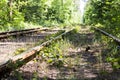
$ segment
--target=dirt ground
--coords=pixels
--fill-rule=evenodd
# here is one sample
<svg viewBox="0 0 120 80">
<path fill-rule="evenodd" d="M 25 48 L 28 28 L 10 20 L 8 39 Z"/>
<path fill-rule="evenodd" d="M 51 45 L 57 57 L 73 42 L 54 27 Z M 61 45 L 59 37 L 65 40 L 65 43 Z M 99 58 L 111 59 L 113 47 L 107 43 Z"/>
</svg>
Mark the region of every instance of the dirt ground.
<svg viewBox="0 0 120 80">
<path fill-rule="evenodd" d="M 35 59 L 29 62 L 25 65 L 10 74 L 10 75 L 3 79 L 10 80 L 45 80 L 55 80 L 59 79 L 68 80 L 120 80 L 120 72 L 119 70 L 115 71 L 112 68 L 110 64 L 111 63 L 106 62 L 105 57 L 106 56 L 101 53 L 106 52 L 107 55 L 107 49 L 105 48 L 105 44 L 100 44 L 99 42 L 95 42 L 94 37 L 94 33 L 89 31 L 88 29 L 82 29 L 81 32 L 75 35 L 77 39 L 77 41 L 73 43 L 75 47 L 74 48 L 70 48 L 67 50 L 69 53 L 65 55 L 66 62 L 63 66 L 59 67 L 55 67 L 57 66 L 47 64 L 45 61 L 41 61 L 41 58 L 37 56 L 38 57 L 34 58 Z M 88 46 L 90 47 L 90 50 L 86 51 L 85 51 Z M 37 60 L 39 61 L 36 61 Z"/>
</svg>

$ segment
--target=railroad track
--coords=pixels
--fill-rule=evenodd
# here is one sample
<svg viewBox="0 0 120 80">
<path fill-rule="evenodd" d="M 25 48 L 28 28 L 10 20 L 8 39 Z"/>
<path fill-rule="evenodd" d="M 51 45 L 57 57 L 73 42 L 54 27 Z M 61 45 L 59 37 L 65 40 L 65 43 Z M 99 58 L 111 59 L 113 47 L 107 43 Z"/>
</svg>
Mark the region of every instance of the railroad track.
<svg viewBox="0 0 120 80">
<path fill-rule="evenodd" d="M 17 31 L 13 31 L 0 33 L 0 55 L 2 58 L 0 60 L 0 74 L 1 76 L 6 73 L 13 70 L 13 67 L 9 66 L 12 64 L 17 64 L 19 66 L 25 65 L 24 64 L 20 65 L 22 64 L 19 64 L 19 62 L 26 63 L 30 60 L 34 58 L 35 57 L 37 52 L 39 52 L 42 48 L 50 43 L 54 40 L 56 40 L 60 38 L 62 36 L 69 32 L 70 31 L 59 30 L 42 29 L 41 29 L 38 28 L 36 29 L 23 30 Z M 51 39 L 39 45 L 35 46 L 34 44 L 37 44 L 35 43 L 40 41 L 38 40 L 44 40 L 45 37 L 49 35 L 58 33 L 60 31 L 61 35 L 60 33 L 58 36 Z M 20 47 L 25 48 L 27 47 L 27 50 L 18 55 L 14 55 L 14 52 L 17 50 L 15 49 L 22 48 Z M 16 36 L 13 38 L 11 38 L 11 36 Z"/>
<path fill-rule="evenodd" d="M 4 32 L 0 33 L 0 56 L 4 56 L 2 57 L 6 56 L 10 55 L 11 57 L 11 53 L 14 53 L 17 48 L 19 48 L 23 47 L 23 48 L 32 46 L 33 45 L 37 42 L 40 42 L 38 41 L 44 39 L 44 37 L 50 34 L 53 34 L 57 32 L 57 30 L 55 31 L 56 30 L 45 29 L 35 28 L 33 29 L 28 29 L 24 30 L 14 31 Z M 1 62 L 2 62 L 1 58 L 0 61 Z M 6 54 L 7 52 L 7 55 Z"/>
<path fill-rule="evenodd" d="M 115 36 L 114 36 L 111 34 L 99 28 L 92 27 L 94 30 L 99 32 L 106 36 L 107 36 L 115 41 L 117 44 L 118 45 L 120 46 L 120 39 Z"/>
<path fill-rule="evenodd" d="M 44 39 L 47 35 L 54 34 L 62 30 L 57 30 L 43 29 L 38 28 L 34 29 L 29 29 L 25 30 L 15 31 L 4 32 L 0 33 L 0 56 L 2 56 L 2 58 L 0 60 L 0 73 L 1 73 L 0 75 L 7 73 L 8 71 L 12 71 L 13 69 L 13 67 L 8 65 L 13 64 L 17 64 L 19 67 L 25 64 L 19 64 L 19 62 L 26 63 L 33 59 L 36 55 L 36 53 L 40 51 L 42 48 L 50 43 L 54 40 L 56 40 L 60 38 L 62 36 L 71 31 L 72 30 L 68 31 L 65 31 L 64 33 L 64 31 L 59 35 L 58 36 L 51 39 L 39 45 L 35 46 L 32 46 L 37 42 L 39 42 L 39 40 L 44 40 Z M 120 43 L 118 38 L 117 38 L 110 34 L 98 28 L 94 28 L 95 31 L 98 31 L 103 34 L 110 37 L 119 43 Z M 28 47 L 27 50 L 18 55 L 11 54 L 14 53 L 16 49 L 21 48 L 21 47 L 25 48 Z M 13 36 L 13 38 L 10 37 Z M 6 37 L 3 37 L 4 36 Z M 11 56 L 8 56 L 9 55 Z"/>
<path fill-rule="evenodd" d="M 35 43 L 41 41 L 39 40 L 43 40 L 45 36 L 49 35 L 50 34 L 56 33 L 58 31 L 53 30 L 53 31 L 49 29 L 50 30 L 46 29 L 35 28 L 33 29 L 29 29 L 17 31 L 14 31 L 4 32 L 0 34 L 0 55 L 2 58 L 1 57 L 0 62 L 3 62 L 4 58 L 8 57 L 9 58 L 13 56 L 15 54 L 11 54 L 13 53 L 19 48 L 29 48 L 33 46 L 34 46 Z"/>
<path fill-rule="evenodd" d="M 65 31 L 63 30 L 59 35 L 55 37 L 50 39 L 51 40 L 46 41 L 39 45 L 35 46 L 29 47 L 29 49 L 25 51 L 18 55 L 13 56 L 8 58 L 7 56 L 5 60 L 5 57 L 2 58 L 4 58 L 2 62 L 0 59 L 1 62 L 0 63 L 0 77 L 1 77 L 5 74 L 13 70 L 15 69 L 13 68 L 17 68 L 20 67 L 28 62 L 33 59 L 40 50 L 45 46 L 51 43 L 52 41 L 57 40 L 63 36 L 67 33 L 68 33 L 73 30 Z M 25 35 L 21 34 L 17 34 L 20 36 L 13 35 L 10 35 L 14 37 L 15 36 L 15 38 L 13 39 L 8 40 L 10 39 L 6 39 L 10 37 L 11 36 L 6 37 L 3 39 L 1 39 L 0 46 L 6 45 L 10 45 L 11 47 L 11 45 L 17 47 L 17 45 L 20 45 L 21 46 L 25 44 L 27 45 L 29 44 L 30 46 L 42 39 L 43 41 L 44 39 L 44 37 L 50 34 L 54 34 L 60 31 L 58 30 L 54 30 L 44 29 L 46 30 L 38 29 L 40 30 L 30 33 L 32 32 L 28 33 L 25 33 Z M 97 31 L 98 33 L 98 31 L 103 34 L 110 37 L 111 38 L 115 40 L 113 41 L 117 41 L 119 44 L 119 39 L 116 37 L 98 28 L 94 28 L 96 32 Z M 34 38 L 38 38 L 36 39 L 30 40 L 31 37 L 31 39 Z M 13 65 L 16 65 L 17 63 L 17 67 L 14 67 Z M 24 40 L 23 40 L 24 38 L 28 38 Z M 23 38 L 21 41 L 22 36 Z M 0 34 L 3 35 L 3 34 L 4 33 Z M 28 30 L 23 30 L 26 31 Z M 15 32 L 17 32 L 16 30 Z M 9 34 L 11 34 L 10 32 Z M 26 47 L 25 45 L 24 47 Z M 17 38 L 19 39 L 16 39 Z M 29 43 L 26 43 L 27 42 Z M 11 65 L 12 63 L 12 66 Z"/>
<path fill-rule="evenodd" d="M 33 29 L 29 29 L 21 30 L 14 31 L 2 32 L 0 34 L 0 39 L 2 39 L 7 38 L 11 36 L 22 35 L 27 34 L 34 33 L 38 31 L 46 31 L 47 29 L 34 28 Z"/>
</svg>

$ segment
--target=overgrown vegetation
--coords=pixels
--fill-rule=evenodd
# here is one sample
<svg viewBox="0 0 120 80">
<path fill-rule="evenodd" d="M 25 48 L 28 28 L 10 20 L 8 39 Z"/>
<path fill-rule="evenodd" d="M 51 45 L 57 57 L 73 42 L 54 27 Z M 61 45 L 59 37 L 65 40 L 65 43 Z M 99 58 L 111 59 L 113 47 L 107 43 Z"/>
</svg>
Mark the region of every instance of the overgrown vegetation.
<svg viewBox="0 0 120 80">
<path fill-rule="evenodd" d="M 66 64 L 65 60 L 65 56 L 68 52 L 68 49 L 72 47 L 74 47 L 71 41 L 68 41 L 70 40 L 64 37 L 67 36 L 72 38 L 74 37 L 70 36 L 76 34 L 77 33 L 79 29 L 77 28 L 75 29 L 74 29 L 70 32 L 68 34 L 64 34 L 66 35 L 62 37 L 58 40 L 56 41 L 54 41 L 49 45 L 45 47 L 42 51 L 40 51 L 39 55 L 41 55 L 39 56 L 43 58 L 41 59 L 47 61 L 48 64 L 53 65 L 57 67 L 60 67 L 64 65 L 65 64 Z M 59 35 L 59 33 L 56 34 L 51 36 L 47 37 L 50 38 L 54 36 L 54 37 Z M 70 33 L 71 35 L 69 35 Z"/>
<path fill-rule="evenodd" d="M 78 5 L 75 4 L 75 0 L 1 0 L 0 3 L 0 30 L 11 30 L 22 29 L 26 27 L 25 24 L 26 23 L 30 24 L 28 23 L 36 24 L 44 26 L 54 26 L 63 25 L 78 24 L 80 20 L 80 19 L 77 7 Z M 76 14 L 76 18 L 75 16 Z M 75 19 L 77 20 L 74 20 Z"/>
<path fill-rule="evenodd" d="M 63 66 L 64 62 L 65 63 L 64 59 L 64 55 L 67 53 L 67 49 L 71 47 L 72 46 L 70 42 L 67 40 L 65 40 L 61 39 L 61 40 L 56 42 L 52 42 L 50 46 L 49 44 L 49 46 L 44 48 L 45 49 L 40 52 L 40 56 L 42 56 L 42 58 L 50 64 L 58 67 Z"/>
<path fill-rule="evenodd" d="M 111 34 L 117 37 L 120 37 L 120 32 L 119 34 L 120 26 L 120 9 L 118 7 L 120 6 L 119 2 L 120 4 L 120 0 L 89 0 L 87 5 L 86 7 L 86 11 L 84 15 L 84 19 L 86 24 L 92 25 L 98 27 L 99 27 Z M 100 39 L 100 36 L 101 36 L 101 38 L 106 44 L 107 42 L 108 47 L 110 50 L 110 52 L 105 54 L 108 54 L 108 58 L 107 61 L 110 61 L 113 65 L 114 68 L 120 68 L 120 60 L 119 51 L 118 47 L 119 45 L 115 43 L 114 42 L 112 39 L 109 39 L 103 36 L 103 35 L 97 35 Z M 114 46 L 112 45 L 115 44 Z"/>
<path fill-rule="evenodd" d="M 59 69 L 67 65 L 68 68 L 72 68 L 73 66 L 74 65 L 80 62 L 78 62 L 78 61 L 79 57 L 77 56 L 78 58 L 74 58 L 78 60 L 76 61 L 75 61 L 72 59 L 65 56 L 68 55 L 69 55 L 69 50 L 70 48 L 74 48 L 74 44 L 73 46 L 74 43 L 71 42 L 73 41 L 68 39 L 71 38 L 72 40 L 72 36 L 73 38 L 75 34 L 78 33 L 79 29 L 80 30 L 78 27 L 76 28 L 64 36 L 57 40 L 52 42 L 52 43 L 49 44 L 51 45 L 45 45 L 47 46 L 43 48 L 39 53 L 36 58 L 34 58 L 33 62 L 36 63 L 37 63 L 37 68 L 35 69 L 38 69 L 34 72 L 32 76 L 29 77 L 32 77 L 34 79 L 38 79 L 38 76 L 39 72 L 38 74 L 40 67 L 41 63 L 44 62 L 48 64 L 46 65 L 50 67 L 56 67 L 54 68 Z M 15 79 L 24 79 L 21 72 L 19 72 L 19 69 L 18 69 L 14 71 L 13 74 L 15 77 Z M 61 31 L 57 33 L 49 36 L 45 39 L 47 40 L 51 40 L 50 39 L 55 37 L 59 35 L 63 32 L 65 31 Z M 18 64 L 10 64 L 10 67 L 15 68 L 15 69 L 19 67 L 18 66 Z M 16 54 L 20 54 L 18 53 L 25 51 L 23 50 L 25 49 L 21 48 L 17 50 Z M 19 62 L 19 61 L 18 59 L 18 63 L 20 63 L 20 64 L 24 62 Z M 46 71 L 49 68 L 47 67 Z M 73 61 L 75 62 L 71 62 L 71 60 Z M 69 36 L 66 38 L 64 37 Z M 74 42 L 76 40 L 75 38 Z M 42 42 L 43 41 L 39 42 L 42 43 Z M 47 78 L 48 77 L 44 78 L 47 79 Z M 70 34 L 72 35 L 69 35 Z"/>
<path fill-rule="evenodd" d="M 107 50 L 105 52 L 102 53 L 106 56 L 106 61 L 109 62 L 112 64 L 113 69 L 119 69 L 120 68 L 120 55 L 119 55 L 119 52 L 120 52 L 119 45 L 111 39 L 109 37 L 107 37 L 101 34 L 101 35 L 99 35 L 100 33 L 98 33 L 96 34 L 97 37 L 96 37 L 96 40 L 98 40 L 102 44 L 106 45 L 106 48 L 105 49 Z M 99 35 L 99 36 L 98 35 Z"/>
</svg>

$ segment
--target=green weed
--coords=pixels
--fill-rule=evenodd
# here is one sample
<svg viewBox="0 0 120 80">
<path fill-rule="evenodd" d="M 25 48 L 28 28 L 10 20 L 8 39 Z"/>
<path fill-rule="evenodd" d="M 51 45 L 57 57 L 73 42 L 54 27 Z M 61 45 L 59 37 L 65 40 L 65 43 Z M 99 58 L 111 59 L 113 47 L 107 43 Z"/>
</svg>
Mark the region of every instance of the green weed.
<svg viewBox="0 0 120 80">
<path fill-rule="evenodd" d="M 71 47 L 71 45 L 69 41 L 67 40 L 65 40 L 61 39 L 61 40 L 54 42 L 52 42 L 52 44 L 44 48 L 44 50 L 40 51 L 40 57 L 41 55 L 43 59 L 47 61 L 47 63 L 49 63 L 50 64 L 58 67 L 63 65 L 64 63 L 64 55 L 68 52 L 66 52 L 69 47 Z"/>
<path fill-rule="evenodd" d="M 105 52 L 101 53 L 106 55 L 106 61 L 111 63 L 111 64 L 114 70 L 115 69 L 119 69 L 120 67 L 120 56 L 119 52 L 120 52 L 118 44 L 116 43 L 111 39 L 110 38 L 103 35 L 99 35 L 99 33 L 96 33 L 96 38 L 95 39 L 99 41 L 101 44 L 105 44 L 106 45 L 107 53 Z"/>
<path fill-rule="evenodd" d="M 17 49 L 14 53 L 16 55 L 17 55 L 25 51 L 27 49 L 25 48 L 21 48 Z"/>
</svg>

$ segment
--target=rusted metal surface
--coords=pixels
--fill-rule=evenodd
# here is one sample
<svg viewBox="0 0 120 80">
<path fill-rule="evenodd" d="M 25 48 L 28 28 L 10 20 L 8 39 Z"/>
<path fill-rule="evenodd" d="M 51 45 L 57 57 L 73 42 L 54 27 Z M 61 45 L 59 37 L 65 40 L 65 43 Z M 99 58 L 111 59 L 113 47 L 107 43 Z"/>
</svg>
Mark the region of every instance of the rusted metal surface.
<svg viewBox="0 0 120 80">
<path fill-rule="evenodd" d="M 119 45 L 120 45 L 120 39 L 114 36 L 113 35 L 106 32 L 105 31 L 98 28 L 93 28 L 97 31 L 98 31 L 106 36 L 107 36 L 111 38 Z"/>
<path fill-rule="evenodd" d="M 36 32 L 40 30 L 40 28 L 36 28 L 38 29 L 29 29 L 17 31 L 13 31 L 0 33 L 0 39 L 6 38 L 12 36 L 20 35 L 25 34 L 32 33 Z M 43 30 L 42 28 L 41 30 Z"/>
<path fill-rule="evenodd" d="M 39 28 L 34 28 L 30 29 L 20 30 L 13 31 L 1 32 L 0 31 L 0 35 L 8 34 L 17 32 L 28 31 L 37 29 L 41 29 Z"/>
</svg>

